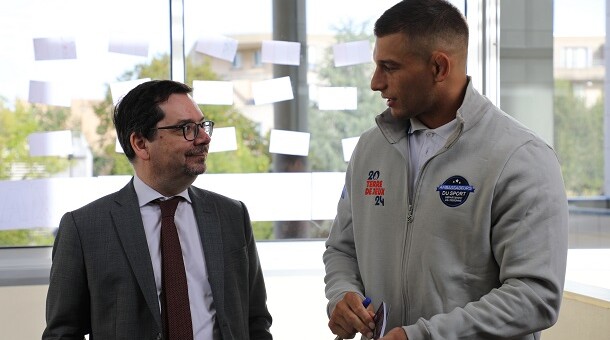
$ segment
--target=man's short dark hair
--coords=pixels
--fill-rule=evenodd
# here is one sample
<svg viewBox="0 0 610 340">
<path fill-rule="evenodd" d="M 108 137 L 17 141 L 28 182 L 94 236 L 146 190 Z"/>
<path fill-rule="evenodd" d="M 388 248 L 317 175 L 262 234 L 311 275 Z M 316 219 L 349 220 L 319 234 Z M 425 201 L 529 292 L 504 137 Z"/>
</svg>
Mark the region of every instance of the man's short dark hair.
<svg viewBox="0 0 610 340">
<path fill-rule="evenodd" d="M 467 21 L 461 12 L 452 4 L 445 0 L 403 0 L 384 12 L 375 23 L 374 31 L 375 37 L 381 37 L 396 33 L 402 33 L 406 35 L 410 42 L 433 48 L 455 46 L 467 50 L 469 31 Z"/>
<path fill-rule="evenodd" d="M 169 96 L 173 94 L 188 94 L 192 92 L 192 88 L 185 84 L 170 80 L 153 80 L 140 84 L 126 94 L 119 102 L 114 109 L 113 120 L 116 129 L 118 140 L 124 151 L 127 157 L 131 162 L 135 157 L 135 153 L 130 142 L 130 137 L 133 132 L 150 140 L 155 137 L 156 131 L 154 128 L 158 122 L 164 118 L 165 114 L 158 105 L 168 100 Z"/>
</svg>

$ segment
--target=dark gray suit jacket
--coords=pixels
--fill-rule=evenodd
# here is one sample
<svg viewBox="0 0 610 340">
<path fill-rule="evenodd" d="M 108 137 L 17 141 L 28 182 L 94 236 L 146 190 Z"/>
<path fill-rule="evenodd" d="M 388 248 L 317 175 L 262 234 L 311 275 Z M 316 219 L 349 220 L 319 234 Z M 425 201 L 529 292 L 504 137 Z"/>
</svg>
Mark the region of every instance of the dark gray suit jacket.
<svg viewBox="0 0 610 340">
<path fill-rule="evenodd" d="M 46 311 L 47 326 L 42 336 L 42 340 L 59 339 L 83 339 L 85 334 L 90 334 L 90 340 L 133 339 L 162 339 L 162 325 L 153 270 L 136 194 L 132 181 L 119 191 L 99 199 L 62 217 L 54 246 Z M 265 286 L 247 209 L 243 203 L 206 190 L 190 187 L 189 191 L 201 238 L 216 312 L 216 329 L 224 339 L 271 339 L 270 328 L 272 319 L 267 309 Z"/>
</svg>

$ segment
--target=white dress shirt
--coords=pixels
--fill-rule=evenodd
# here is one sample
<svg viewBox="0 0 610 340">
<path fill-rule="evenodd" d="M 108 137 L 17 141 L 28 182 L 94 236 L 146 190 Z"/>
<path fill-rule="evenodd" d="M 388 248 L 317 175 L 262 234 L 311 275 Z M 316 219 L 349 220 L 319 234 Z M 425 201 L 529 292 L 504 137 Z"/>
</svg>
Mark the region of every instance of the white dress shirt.
<svg viewBox="0 0 610 340">
<path fill-rule="evenodd" d="M 192 203 L 187 190 L 177 195 L 185 198 L 178 203 L 175 215 L 175 222 L 181 245 L 187 279 L 194 340 L 205 340 L 214 338 L 215 309 L 202 246 L 199 231 L 192 207 Z M 135 175 L 134 180 L 134 186 L 138 199 L 143 223 L 145 231 L 157 289 L 157 295 L 159 299 L 161 292 L 161 255 L 160 246 L 161 212 L 160 207 L 152 201 L 159 199 L 168 199 L 147 185 Z"/>
</svg>

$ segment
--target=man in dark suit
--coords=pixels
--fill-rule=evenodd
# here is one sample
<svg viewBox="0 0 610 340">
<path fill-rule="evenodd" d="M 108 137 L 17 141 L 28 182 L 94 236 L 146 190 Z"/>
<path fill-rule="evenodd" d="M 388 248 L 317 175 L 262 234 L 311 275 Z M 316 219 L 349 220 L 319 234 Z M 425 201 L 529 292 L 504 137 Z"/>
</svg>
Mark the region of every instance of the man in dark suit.
<svg viewBox="0 0 610 340">
<path fill-rule="evenodd" d="M 124 188 L 63 216 L 54 246 L 46 313 L 47 325 L 41 339 L 83 339 L 84 335 L 90 334 L 90 339 L 156 339 L 183 340 L 193 334 L 193 339 L 273 339 L 269 330 L 272 320 L 266 305 L 266 290 L 247 209 L 243 203 L 193 186 L 195 179 L 206 170 L 206 160 L 214 122 L 204 120 L 203 114 L 190 96 L 191 88 L 181 83 L 167 80 L 155 80 L 141 84 L 128 93 L 115 108 L 114 121 L 119 141 L 135 170 L 135 176 Z M 161 223 L 161 210 L 158 201 L 179 197 L 174 219 L 186 272 L 187 308 L 188 317 L 181 317 L 176 323 L 189 336 L 170 336 L 172 327 L 167 325 L 174 312 L 165 312 L 166 296 L 175 289 L 163 289 L 169 279 L 163 276 L 165 268 L 176 269 L 176 265 L 166 265 L 160 232 L 167 222 Z"/>
</svg>

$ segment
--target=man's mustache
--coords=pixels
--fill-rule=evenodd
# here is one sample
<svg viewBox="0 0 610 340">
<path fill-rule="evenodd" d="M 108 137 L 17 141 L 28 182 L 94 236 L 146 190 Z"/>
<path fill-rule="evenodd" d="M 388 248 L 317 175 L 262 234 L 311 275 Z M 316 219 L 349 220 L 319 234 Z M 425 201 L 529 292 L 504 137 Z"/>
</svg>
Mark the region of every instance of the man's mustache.
<svg viewBox="0 0 610 340">
<path fill-rule="evenodd" d="M 186 156 L 191 156 L 200 155 L 206 153 L 208 153 L 209 146 L 207 145 L 202 145 L 201 147 L 197 147 L 188 151 L 186 154 Z"/>
</svg>

